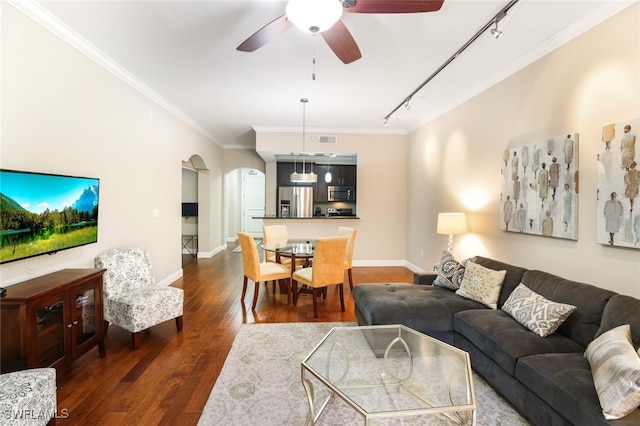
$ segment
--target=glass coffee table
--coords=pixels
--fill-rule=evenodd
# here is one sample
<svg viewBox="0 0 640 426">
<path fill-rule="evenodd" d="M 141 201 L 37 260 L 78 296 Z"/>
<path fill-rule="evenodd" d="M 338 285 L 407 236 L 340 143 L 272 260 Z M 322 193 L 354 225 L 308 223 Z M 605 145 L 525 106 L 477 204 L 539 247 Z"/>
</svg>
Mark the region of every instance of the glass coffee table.
<svg viewBox="0 0 640 426">
<path fill-rule="evenodd" d="M 380 325 L 373 326 L 337 327 L 332 329 L 306 358 L 301 363 L 301 376 L 310 409 L 306 424 L 315 424 L 331 400 L 336 395 L 363 416 L 365 425 L 374 419 L 411 416 L 444 415 L 457 424 L 476 424 L 476 405 L 470 361 L 466 352 L 402 325 Z M 315 400 L 313 382 L 329 389 L 329 396 L 318 405 Z"/>
</svg>

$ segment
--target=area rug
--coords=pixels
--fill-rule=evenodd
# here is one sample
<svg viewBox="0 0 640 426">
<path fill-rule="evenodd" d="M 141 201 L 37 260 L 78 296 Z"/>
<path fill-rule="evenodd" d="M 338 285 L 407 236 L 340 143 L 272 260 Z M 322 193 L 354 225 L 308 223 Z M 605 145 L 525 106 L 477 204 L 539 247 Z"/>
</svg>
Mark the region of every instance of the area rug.
<svg viewBox="0 0 640 426">
<path fill-rule="evenodd" d="M 300 378 L 300 363 L 332 328 L 357 325 L 353 323 L 324 323 L 254 324 L 244 324 L 240 329 L 200 418 L 199 425 L 269 426 L 294 425 L 304 425 L 307 417 L 308 407 L 306 396 Z M 478 407 L 476 417 L 477 425 L 492 426 L 524 426 L 530 424 L 482 379 L 474 373 L 473 377 Z M 318 425 L 363 425 L 364 418 L 339 398 L 333 398 L 319 419 Z M 443 416 L 422 416 L 370 421 L 372 425 L 454 425 L 453 421 Z M 314 383 L 316 399 L 323 401 L 329 392 L 318 383 Z"/>
</svg>

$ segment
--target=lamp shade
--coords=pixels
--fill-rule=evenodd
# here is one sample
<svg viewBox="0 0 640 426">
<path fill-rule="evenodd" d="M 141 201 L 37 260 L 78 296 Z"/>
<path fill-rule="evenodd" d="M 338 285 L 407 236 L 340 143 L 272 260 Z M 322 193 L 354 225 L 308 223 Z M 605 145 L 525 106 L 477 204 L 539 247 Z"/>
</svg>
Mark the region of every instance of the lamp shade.
<svg viewBox="0 0 640 426">
<path fill-rule="evenodd" d="M 296 183 L 313 183 L 317 182 L 317 176 L 316 174 L 312 172 L 306 173 L 299 173 L 295 172 L 290 174 L 290 181 Z"/>
<path fill-rule="evenodd" d="M 438 213 L 437 230 L 437 234 L 454 235 L 458 235 L 467 233 L 467 224 L 466 217 L 465 213 Z"/>
<path fill-rule="evenodd" d="M 286 7 L 286 14 L 288 19 L 295 25 L 302 30 L 307 32 L 316 33 L 322 32 L 330 28 L 341 18 L 343 11 L 343 5 L 337 0 L 290 0 Z"/>
</svg>

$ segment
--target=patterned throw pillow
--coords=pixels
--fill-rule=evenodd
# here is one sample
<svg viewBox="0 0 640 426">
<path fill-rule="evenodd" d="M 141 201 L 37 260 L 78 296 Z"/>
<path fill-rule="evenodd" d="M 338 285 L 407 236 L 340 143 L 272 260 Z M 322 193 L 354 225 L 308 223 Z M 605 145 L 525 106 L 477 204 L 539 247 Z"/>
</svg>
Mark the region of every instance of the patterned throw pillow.
<svg viewBox="0 0 640 426">
<path fill-rule="evenodd" d="M 497 309 L 497 304 L 503 282 L 506 274 L 506 270 L 496 271 L 477 264 L 471 261 L 467 261 L 465 267 L 465 273 L 460 288 L 455 292 L 460 296 L 480 302 L 493 309 Z"/>
<path fill-rule="evenodd" d="M 465 265 L 468 259 L 458 262 L 448 250 L 445 250 L 442 255 L 437 276 L 432 285 L 448 288 L 454 291 L 460 287 L 465 271 Z"/>
<path fill-rule="evenodd" d="M 554 333 L 557 329 L 569 316 L 576 308 L 576 306 L 554 302 L 545 298 L 527 287 L 521 283 L 514 290 L 507 299 L 501 309 L 509 314 L 521 324 L 541 337 L 546 337 Z"/>
<path fill-rule="evenodd" d="M 605 419 L 609 420 L 622 418 L 640 406 L 640 358 L 632 345 L 630 325 L 626 324 L 612 329 L 604 333 L 590 343 L 585 352 L 585 357 L 590 363 L 595 386 Z"/>
</svg>

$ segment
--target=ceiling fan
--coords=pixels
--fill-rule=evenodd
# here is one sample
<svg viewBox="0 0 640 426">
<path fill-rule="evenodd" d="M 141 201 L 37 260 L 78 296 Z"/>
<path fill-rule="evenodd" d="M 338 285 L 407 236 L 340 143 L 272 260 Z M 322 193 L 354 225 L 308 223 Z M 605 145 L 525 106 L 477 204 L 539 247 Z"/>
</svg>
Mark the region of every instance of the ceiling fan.
<svg viewBox="0 0 640 426">
<path fill-rule="evenodd" d="M 273 40 L 295 25 L 303 30 L 314 34 L 321 33 L 325 41 L 336 55 L 343 63 L 348 64 L 361 58 L 361 53 L 355 40 L 341 19 L 342 12 L 357 13 L 373 13 L 377 14 L 430 12 L 439 10 L 445 0 L 289 0 L 286 7 L 286 13 L 272 21 L 260 29 L 236 48 L 240 51 L 252 52 Z"/>
</svg>

